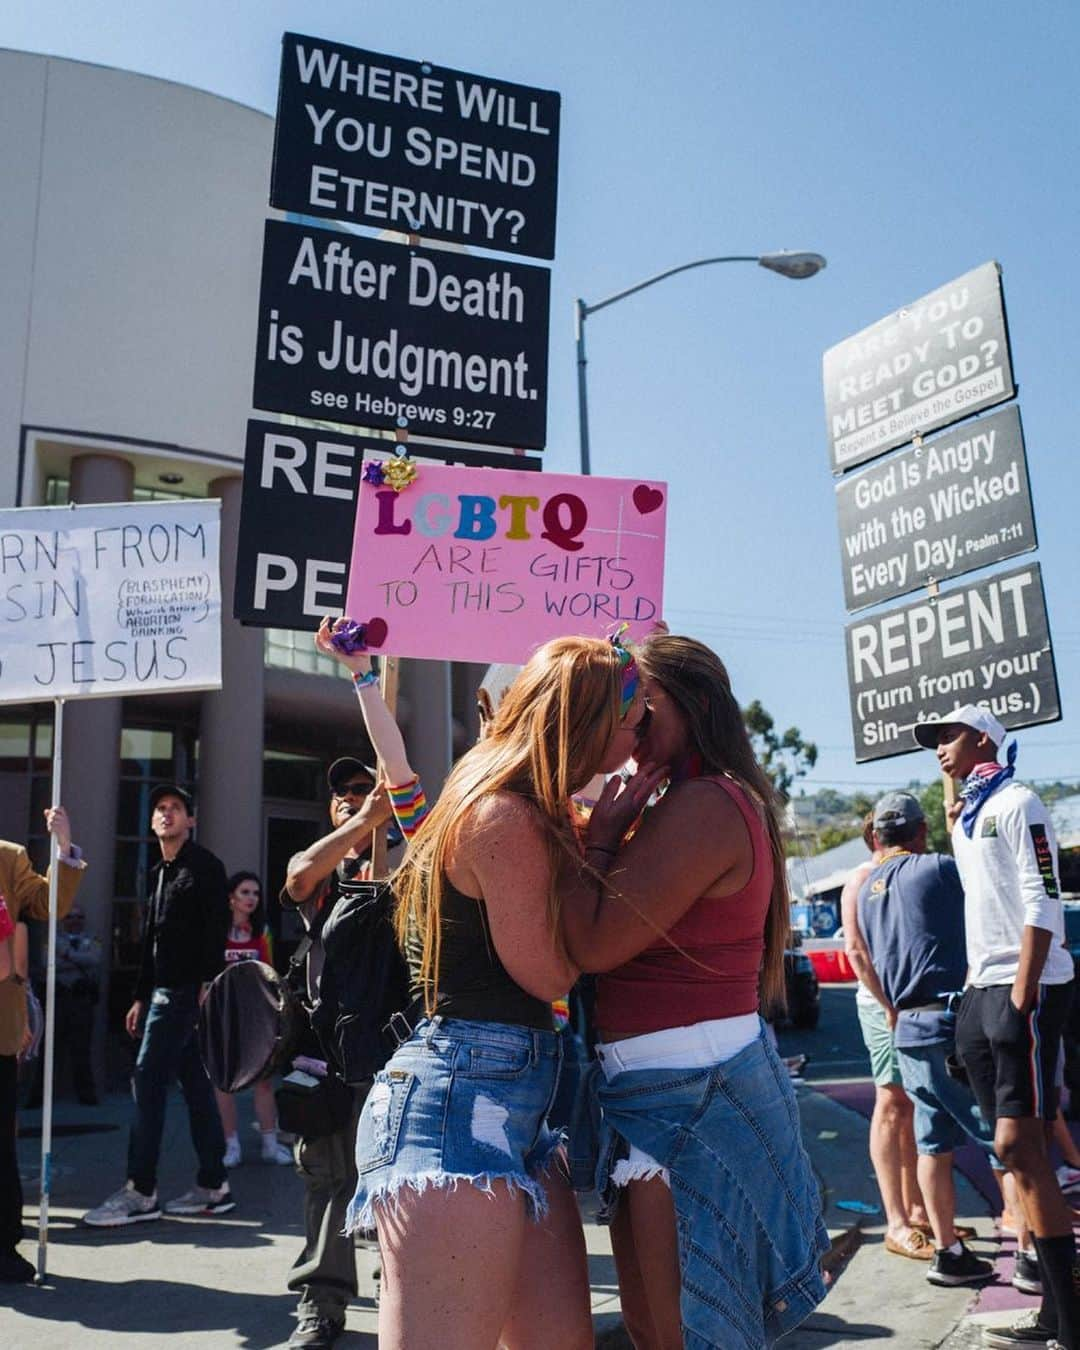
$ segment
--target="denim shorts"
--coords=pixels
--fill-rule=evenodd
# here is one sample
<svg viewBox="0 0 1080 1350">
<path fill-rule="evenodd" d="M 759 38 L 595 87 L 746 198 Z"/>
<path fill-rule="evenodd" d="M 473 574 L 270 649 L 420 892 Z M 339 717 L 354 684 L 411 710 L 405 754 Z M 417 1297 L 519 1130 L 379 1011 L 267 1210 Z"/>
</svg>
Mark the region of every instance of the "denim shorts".
<svg viewBox="0 0 1080 1350">
<path fill-rule="evenodd" d="M 953 1050 L 952 1042 L 898 1048 L 898 1057 L 904 1088 L 914 1105 L 914 1130 L 916 1149 L 919 1154 L 935 1156 L 951 1152 L 971 1139 L 986 1151 L 992 1166 L 999 1166 L 993 1152 L 993 1130 L 983 1116 L 969 1087 L 953 1078 L 947 1071 L 946 1058 Z"/>
<path fill-rule="evenodd" d="M 346 1232 L 374 1227 L 374 1209 L 394 1200 L 406 1186 L 418 1194 L 432 1186 L 452 1189 L 464 1182 L 489 1192 L 499 1179 L 524 1192 L 532 1219 L 539 1219 L 548 1212 L 543 1176 L 561 1142 L 548 1126 L 547 1116 L 555 1096 L 561 1056 L 559 1035 L 511 1024 L 435 1018 L 421 1022 L 374 1080 L 361 1114 L 356 1137 L 357 1189 L 346 1216 Z"/>
</svg>

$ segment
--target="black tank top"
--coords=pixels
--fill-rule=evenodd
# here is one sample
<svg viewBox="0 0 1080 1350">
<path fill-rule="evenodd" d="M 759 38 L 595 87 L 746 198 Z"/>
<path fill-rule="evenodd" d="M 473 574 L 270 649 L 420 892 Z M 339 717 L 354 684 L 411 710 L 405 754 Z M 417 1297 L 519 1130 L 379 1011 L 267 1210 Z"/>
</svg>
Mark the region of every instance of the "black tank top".
<svg viewBox="0 0 1080 1350">
<path fill-rule="evenodd" d="M 510 1023 L 540 1030 L 553 1030 L 553 1017 L 550 1003 L 529 994 L 514 981 L 501 962 L 492 942 L 484 900 L 464 895 L 444 877 L 441 910 L 442 935 L 437 1012 L 446 1018 Z M 412 998 L 420 999 L 423 991 L 419 979 L 422 947 L 418 931 L 411 929 L 406 946 L 406 954 L 409 966 Z"/>
</svg>

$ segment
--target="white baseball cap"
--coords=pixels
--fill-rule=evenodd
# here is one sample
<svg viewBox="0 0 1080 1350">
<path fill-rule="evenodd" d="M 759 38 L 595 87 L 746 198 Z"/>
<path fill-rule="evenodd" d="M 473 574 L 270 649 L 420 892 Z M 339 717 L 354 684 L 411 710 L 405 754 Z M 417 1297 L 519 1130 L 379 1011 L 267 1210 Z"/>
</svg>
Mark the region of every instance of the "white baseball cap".
<svg viewBox="0 0 1080 1350">
<path fill-rule="evenodd" d="M 996 747 L 1000 746 L 1006 735 L 1006 730 L 1000 721 L 988 710 L 973 704 L 967 704 L 949 713 L 928 719 L 914 726 L 913 733 L 918 744 L 925 748 L 936 749 L 938 732 L 941 726 L 959 724 L 986 734 Z"/>
</svg>

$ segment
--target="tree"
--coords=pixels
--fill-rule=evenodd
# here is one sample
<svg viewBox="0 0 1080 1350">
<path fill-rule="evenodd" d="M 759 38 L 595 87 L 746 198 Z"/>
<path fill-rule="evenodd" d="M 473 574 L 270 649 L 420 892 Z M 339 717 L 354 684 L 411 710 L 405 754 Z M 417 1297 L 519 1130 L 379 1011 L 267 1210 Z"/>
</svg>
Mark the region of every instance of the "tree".
<svg viewBox="0 0 1080 1350">
<path fill-rule="evenodd" d="M 822 853 L 849 841 L 854 838 L 859 837 L 861 831 L 855 829 L 836 826 L 828 826 L 819 833 L 814 853 Z"/>
<path fill-rule="evenodd" d="M 944 814 L 944 784 L 940 778 L 918 791 L 918 798 L 927 822 L 927 847 L 929 851 L 945 853 L 951 853 L 951 844 Z"/>
<path fill-rule="evenodd" d="M 757 699 L 743 710 L 743 718 L 756 755 L 779 795 L 787 800 L 794 781 L 808 772 L 816 763 L 818 752 L 816 744 L 804 740 L 798 728 L 790 727 L 781 734 L 776 731 L 774 719 Z"/>
</svg>

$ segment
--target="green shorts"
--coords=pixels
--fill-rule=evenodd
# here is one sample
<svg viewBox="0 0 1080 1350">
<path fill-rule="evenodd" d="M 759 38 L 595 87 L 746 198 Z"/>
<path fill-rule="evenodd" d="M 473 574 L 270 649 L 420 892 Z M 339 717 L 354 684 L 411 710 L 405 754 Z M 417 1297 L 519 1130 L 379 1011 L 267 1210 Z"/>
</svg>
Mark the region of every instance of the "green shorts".
<svg viewBox="0 0 1080 1350">
<path fill-rule="evenodd" d="M 861 1031 L 870 1059 L 872 1077 L 876 1086 L 902 1086 L 902 1078 L 892 1033 L 886 1020 L 884 1009 L 876 1001 L 872 1005 L 857 1002 L 857 1010 Z"/>
</svg>

